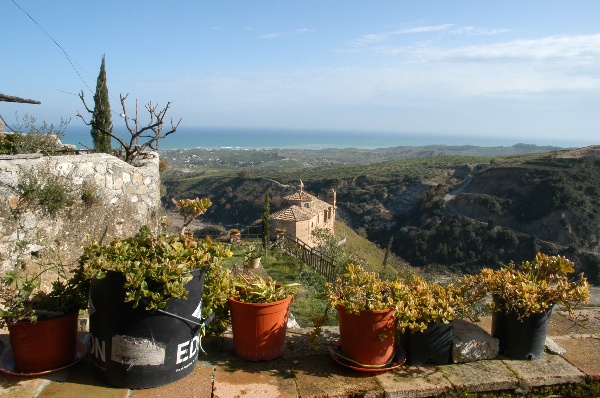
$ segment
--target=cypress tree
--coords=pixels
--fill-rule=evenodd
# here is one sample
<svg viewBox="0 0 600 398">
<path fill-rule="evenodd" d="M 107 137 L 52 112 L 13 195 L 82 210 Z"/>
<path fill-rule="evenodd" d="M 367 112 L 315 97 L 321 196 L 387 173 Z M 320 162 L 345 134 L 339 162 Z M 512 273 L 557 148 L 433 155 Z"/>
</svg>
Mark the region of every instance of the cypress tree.
<svg viewBox="0 0 600 398">
<path fill-rule="evenodd" d="M 103 55 L 99 74 L 97 80 L 96 92 L 94 96 L 94 109 L 91 124 L 91 134 L 93 141 L 94 151 L 104 153 L 112 153 L 111 136 L 107 133 L 112 133 L 112 124 L 110 107 L 106 79 L 105 60 L 105 56 Z"/>
<path fill-rule="evenodd" d="M 389 240 L 384 256 L 383 263 L 383 268 L 385 268 L 387 264 L 391 251 L 393 240 L 393 234 Z"/>
<path fill-rule="evenodd" d="M 270 218 L 270 203 L 268 190 L 265 194 L 262 215 L 262 229 L 263 247 L 265 251 L 265 255 L 268 247 L 268 244 L 270 240 L 270 225 L 271 227 Z"/>
</svg>

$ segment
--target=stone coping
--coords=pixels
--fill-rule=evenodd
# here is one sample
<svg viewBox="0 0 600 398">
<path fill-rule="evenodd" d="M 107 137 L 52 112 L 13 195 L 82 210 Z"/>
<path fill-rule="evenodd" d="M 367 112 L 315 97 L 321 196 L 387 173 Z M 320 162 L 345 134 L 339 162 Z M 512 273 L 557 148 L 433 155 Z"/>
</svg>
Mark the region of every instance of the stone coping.
<svg viewBox="0 0 600 398">
<path fill-rule="evenodd" d="M 578 383 L 600 379 L 600 360 L 597 354 L 600 350 L 599 330 L 583 329 L 579 325 L 576 333 L 570 333 L 576 326 L 567 327 L 570 321 L 561 313 L 555 313 L 548 333 L 564 351 L 563 355 L 544 354 L 541 359 L 533 361 L 516 361 L 503 358 L 439 366 L 402 366 L 394 370 L 379 374 L 362 372 L 346 368 L 333 361 L 327 350 L 328 342 L 337 340 L 337 327 L 325 327 L 322 339 L 317 351 L 308 347 L 306 335 L 311 329 L 289 329 L 286 350 L 283 356 L 272 361 L 252 362 L 237 358 L 234 353 L 231 335 L 203 338 L 203 346 L 209 355 L 201 355 L 192 374 L 174 383 L 153 389 L 132 390 L 108 386 L 97 380 L 93 373 L 93 365 L 89 355 L 75 366 L 50 375 L 33 378 L 24 378 L 0 374 L 0 397 L 92 397 L 96 398 L 111 397 L 254 397 L 422 397 L 437 396 L 446 392 L 470 392 L 509 391 L 523 393 L 536 386 Z M 600 308 L 585 309 L 595 329 L 600 318 Z M 85 342 L 89 341 L 88 333 L 80 333 L 80 339 Z M 7 334 L 1 334 L 0 338 L 7 342 Z"/>
</svg>

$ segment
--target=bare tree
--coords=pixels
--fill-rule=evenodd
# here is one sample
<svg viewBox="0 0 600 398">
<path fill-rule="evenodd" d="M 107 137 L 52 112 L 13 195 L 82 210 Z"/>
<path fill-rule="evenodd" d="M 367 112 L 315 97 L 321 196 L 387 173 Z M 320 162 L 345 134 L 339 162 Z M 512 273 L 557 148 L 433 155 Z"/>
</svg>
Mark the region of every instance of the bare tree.
<svg viewBox="0 0 600 398">
<path fill-rule="evenodd" d="M 181 121 L 181 117 L 175 125 L 172 118 L 170 120 L 171 127 L 168 132 L 162 133 L 164 124 L 164 120 L 172 102 L 168 102 L 166 106 L 159 111 L 158 104 L 154 105 L 150 101 L 145 107 L 150 116 L 150 120 L 145 127 L 139 128 L 139 121 L 137 118 L 137 109 L 135 119 L 128 117 L 125 102 L 129 94 L 123 96 L 121 93 L 120 100 L 123 112 L 121 115 L 125 120 L 125 125 L 131 136 L 128 142 L 124 139 L 116 135 L 111 131 L 106 131 L 96 126 L 102 132 L 109 135 L 121 145 L 121 149 L 124 153 L 123 158 L 127 163 L 132 164 L 148 150 L 158 150 L 159 140 L 164 138 L 176 131 Z M 79 95 L 88 113 L 93 114 L 93 109 L 90 109 L 86 102 L 82 91 Z M 81 118 L 86 125 L 91 125 L 92 121 L 88 122 L 78 111 L 77 116 Z M 131 124 L 132 120 L 136 123 L 133 127 Z"/>
</svg>

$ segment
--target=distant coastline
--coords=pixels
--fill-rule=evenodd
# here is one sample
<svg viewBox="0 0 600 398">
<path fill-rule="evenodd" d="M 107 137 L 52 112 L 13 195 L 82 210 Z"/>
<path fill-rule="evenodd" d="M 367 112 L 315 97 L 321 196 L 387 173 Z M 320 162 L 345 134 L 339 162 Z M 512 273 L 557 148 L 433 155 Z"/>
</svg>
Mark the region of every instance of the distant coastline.
<svg viewBox="0 0 600 398">
<path fill-rule="evenodd" d="M 180 127 L 175 133 L 161 141 L 159 149 L 164 150 L 205 148 L 204 149 L 309 149 L 317 150 L 331 148 L 346 148 L 369 149 L 386 148 L 404 146 L 419 146 L 438 145 L 457 146 L 468 145 L 484 147 L 508 147 L 520 143 L 542 146 L 552 146 L 562 148 L 571 148 L 592 145 L 592 143 L 549 140 L 545 142 L 535 142 L 525 139 L 519 141 L 513 137 L 485 137 L 442 135 L 400 133 L 310 130 L 241 128 L 207 127 Z M 62 142 L 74 144 L 78 147 L 91 146 L 91 140 L 88 126 L 69 126 Z"/>
</svg>

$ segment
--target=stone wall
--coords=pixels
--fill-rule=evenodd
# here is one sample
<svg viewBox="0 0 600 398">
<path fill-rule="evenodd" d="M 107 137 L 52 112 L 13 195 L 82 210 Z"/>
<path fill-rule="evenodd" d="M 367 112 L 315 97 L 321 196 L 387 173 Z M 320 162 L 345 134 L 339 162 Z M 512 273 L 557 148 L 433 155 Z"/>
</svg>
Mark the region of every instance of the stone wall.
<svg viewBox="0 0 600 398">
<path fill-rule="evenodd" d="M 113 156 L 105 154 L 95 154 L 52 156 L 30 155 L 0 156 L 0 274 L 14 267 L 18 257 L 28 260 L 45 251 L 44 246 L 50 246 L 60 254 L 65 264 L 79 257 L 89 237 L 107 243 L 114 237 L 123 237 L 132 235 L 145 223 L 156 229 L 161 210 L 160 195 L 159 157 L 157 153 L 151 153 L 135 167 Z M 68 183 L 70 194 L 73 199 L 68 205 L 51 214 L 34 201 L 24 201 L 19 192 L 19 182 L 24 180 L 24 175 L 31 176 L 41 182 L 47 180 L 48 176 L 57 176 Z"/>
</svg>

